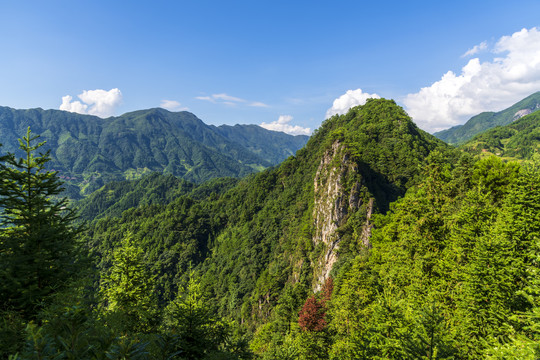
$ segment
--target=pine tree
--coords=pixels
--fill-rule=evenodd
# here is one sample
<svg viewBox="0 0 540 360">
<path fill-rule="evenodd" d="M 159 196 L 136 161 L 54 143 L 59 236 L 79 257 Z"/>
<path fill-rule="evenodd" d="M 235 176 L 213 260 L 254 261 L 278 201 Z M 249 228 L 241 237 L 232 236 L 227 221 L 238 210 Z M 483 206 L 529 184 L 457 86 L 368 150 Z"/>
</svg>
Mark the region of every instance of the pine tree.
<svg viewBox="0 0 540 360">
<path fill-rule="evenodd" d="M 46 142 L 34 143 L 39 136 L 33 135 L 29 127 L 25 136 L 19 141 L 24 157 L 18 159 L 11 152 L 0 158 L 0 275 L 0 307 L 4 310 L 18 311 L 25 319 L 33 318 L 48 296 L 64 287 L 77 268 L 77 263 L 79 259 L 76 238 L 82 228 L 71 225 L 76 216 L 74 211 L 68 208 L 67 198 L 58 199 L 63 189 L 56 172 L 46 170 L 45 166 L 50 159 L 49 152 L 40 153 L 36 157 L 35 153 Z"/>
<path fill-rule="evenodd" d="M 122 241 L 121 246 L 114 251 L 112 268 L 102 278 L 100 291 L 106 303 L 105 315 L 112 326 L 122 333 L 143 333 L 152 331 L 158 323 L 157 304 L 153 286 L 155 276 L 151 276 L 145 264 L 143 250 L 133 242 L 132 234 L 128 234 Z"/>
<path fill-rule="evenodd" d="M 445 318 L 438 307 L 433 304 L 415 314 L 413 326 L 402 336 L 403 358 L 408 359 L 454 359 L 456 353 L 451 336 L 449 333 Z"/>
<path fill-rule="evenodd" d="M 165 311 L 164 322 L 166 328 L 172 333 L 177 335 L 180 339 L 179 344 L 184 358 L 189 359 L 200 359 L 210 352 L 218 351 L 218 347 L 223 340 L 223 332 L 224 328 L 223 324 L 212 316 L 210 304 L 203 294 L 200 282 L 195 279 L 194 272 L 190 271 L 189 281 L 186 288 L 180 288 L 177 298 L 169 303 Z"/>
</svg>

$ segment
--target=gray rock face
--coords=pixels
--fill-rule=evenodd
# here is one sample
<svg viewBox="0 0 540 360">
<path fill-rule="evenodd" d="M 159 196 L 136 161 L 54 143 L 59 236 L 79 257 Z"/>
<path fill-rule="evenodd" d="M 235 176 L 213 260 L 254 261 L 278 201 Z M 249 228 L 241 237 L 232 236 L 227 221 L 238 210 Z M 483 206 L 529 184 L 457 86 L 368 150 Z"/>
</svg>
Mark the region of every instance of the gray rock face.
<svg viewBox="0 0 540 360">
<path fill-rule="evenodd" d="M 347 153 L 344 145 L 337 141 L 324 153 L 314 179 L 314 201 L 313 218 L 315 231 L 312 239 L 315 247 L 322 245 L 324 249 L 315 270 L 315 277 L 314 290 L 318 291 L 328 277 L 333 266 L 338 259 L 339 244 L 341 240 L 338 229 L 346 223 L 349 215 L 361 208 L 363 199 L 361 193 L 363 184 L 356 180 L 348 190 L 347 185 L 351 180 L 358 177 L 358 166 Z M 365 246 L 369 247 L 369 238 L 371 234 L 371 227 L 370 220 L 373 210 L 374 200 L 370 199 L 367 205 L 366 220 L 360 232 L 360 239 Z"/>
<path fill-rule="evenodd" d="M 515 121 L 523 117 L 532 113 L 540 108 L 540 104 L 537 104 L 536 106 L 532 108 L 528 108 L 517 111 L 514 115 L 512 121 Z"/>
</svg>

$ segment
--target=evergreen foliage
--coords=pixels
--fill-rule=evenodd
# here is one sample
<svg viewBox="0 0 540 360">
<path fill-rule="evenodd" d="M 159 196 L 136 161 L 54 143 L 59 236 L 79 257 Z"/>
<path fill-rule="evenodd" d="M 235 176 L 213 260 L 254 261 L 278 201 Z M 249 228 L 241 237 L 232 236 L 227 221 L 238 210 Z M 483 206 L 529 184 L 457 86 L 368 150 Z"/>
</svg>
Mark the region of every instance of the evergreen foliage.
<svg viewBox="0 0 540 360">
<path fill-rule="evenodd" d="M 0 141 L 9 152 L 16 152 L 18 148 L 17 141 L 29 125 L 48 142 L 43 148 L 50 151 L 49 169 L 55 169 L 66 182 L 67 196 L 76 199 L 89 194 L 111 181 L 134 179 L 152 172 L 171 174 L 186 180 L 199 183 L 216 177 L 241 177 L 279 163 L 302 147 L 307 142 L 308 136 L 297 136 L 271 131 L 255 126 L 240 125 L 232 127 L 217 127 L 207 125 L 190 112 L 170 112 L 160 108 L 137 111 L 106 119 L 62 111 L 36 109 L 22 110 L 0 107 Z"/>
<path fill-rule="evenodd" d="M 64 287 L 77 268 L 79 256 L 76 237 L 82 229 L 71 224 L 75 218 L 75 212 L 67 207 L 67 199 L 53 200 L 64 190 L 55 173 L 44 169 L 50 159 L 48 153 L 36 155 L 35 152 L 42 147 L 44 143 L 35 143 L 39 136 L 34 136 L 28 127 L 26 135 L 20 140 L 20 150 L 24 153 L 24 157 L 17 159 L 13 153 L 2 156 L 0 167 L 0 207 L 2 211 L 0 222 L 0 273 L 2 280 L 0 284 L 0 310 L 16 310 L 26 319 L 33 318 L 47 296 Z"/>
<path fill-rule="evenodd" d="M 106 320 L 111 323 L 112 327 L 121 333 L 125 333 L 150 332 L 157 326 L 158 322 L 157 300 L 154 295 L 154 288 L 155 276 L 151 276 L 145 264 L 143 250 L 135 244 L 131 234 L 127 234 L 121 242 L 121 246 L 115 249 L 112 256 L 112 267 L 101 276 L 100 291 L 105 303 L 105 312 Z"/>
<path fill-rule="evenodd" d="M 240 180 L 216 180 L 199 186 L 170 177 L 154 174 L 134 182 L 121 182 L 104 187 L 80 206 L 91 219 L 84 239 L 96 261 L 94 273 L 55 295 L 30 324 L 19 316 L 5 317 L 5 324 L 13 324 L 17 331 L 1 330 L 21 344 L 4 352 L 24 358 L 75 358 L 238 359 L 474 359 L 536 358 L 540 352 L 539 261 L 540 239 L 540 168 L 535 157 L 526 162 L 509 162 L 494 156 L 476 157 L 449 147 L 418 129 L 396 103 L 379 98 L 326 121 L 301 151 L 278 166 Z M 321 231 L 334 232 L 322 241 Z M 335 256 L 335 264 L 326 260 Z"/>
</svg>

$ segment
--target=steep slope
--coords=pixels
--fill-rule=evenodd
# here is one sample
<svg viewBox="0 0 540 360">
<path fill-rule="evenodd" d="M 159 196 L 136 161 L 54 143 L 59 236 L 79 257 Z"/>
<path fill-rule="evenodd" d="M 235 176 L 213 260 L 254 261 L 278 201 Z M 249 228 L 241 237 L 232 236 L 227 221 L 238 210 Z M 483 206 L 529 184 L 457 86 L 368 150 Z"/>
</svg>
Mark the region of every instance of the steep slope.
<svg viewBox="0 0 540 360">
<path fill-rule="evenodd" d="M 173 113 L 162 109 L 142 110 L 107 119 L 54 110 L 45 110 L 38 109 L 22 110 L 0 107 L 0 141 L 4 146 L 3 151 L 15 151 L 18 147 L 17 140 L 29 125 L 33 132 L 42 136 L 47 143 L 45 148 L 51 150 L 51 167 L 59 171 L 62 178 L 70 185 L 74 185 L 88 193 L 100 187 L 108 181 L 136 178 L 142 174 L 154 171 L 172 174 L 190 181 L 199 182 L 217 177 L 239 177 L 258 171 L 282 161 L 286 156 L 270 156 L 262 150 L 257 154 L 241 144 L 224 136 L 215 128 L 205 124 L 193 114 L 186 112 Z M 274 133 L 261 128 L 259 132 L 266 132 L 270 138 L 275 137 Z M 289 147 L 287 152 L 294 152 L 300 147 Z M 293 142 L 288 145 L 295 146 L 302 142 Z M 262 157 L 271 158 L 274 162 L 266 160 Z M 293 137 L 283 133 L 284 138 Z"/>
<path fill-rule="evenodd" d="M 232 141 L 241 145 L 270 163 L 275 164 L 279 163 L 288 157 L 295 154 L 296 150 L 302 148 L 310 137 L 303 135 L 292 136 L 281 132 L 267 130 L 259 126 L 253 125 L 237 125 L 232 126 L 224 125 L 213 128 L 220 134 Z"/>
<path fill-rule="evenodd" d="M 90 221 L 106 217 L 120 217 L 125 210 L 136 207 L 152 205 L 166 205 L 178 198 L 187 195 L 195 200 L 205 199 L 213 195 L 224 192 L 232 187 L 239 181 L 235 178 L 219 178 L 210 180 L 200 184 L 192 183 L 168 174 L 153 173 L 136 180 L 114 181 L 108 183 L 85 198 L 77 202 L 76 206 L 81 220 Z"/>
<path fill-rule="evenodd" d="M 509 125 L 494 128 L 474 137 L 473 139 L 464 144 L 461 148 L 466 151 L 473 154 L 481 154 L 484 156 L 495 155 L 507 158 L 525 160 L 532 158 L 534 154 L 537 154 L 540 147 L 540 112 L 536 112 L 520 119 Z"/>
<path fill-rule="evenodd" d="M 452 152 L 444 143 L 417 128 L 403 110 L 392 101 L 374 98 L 362 106 L 351 109 L 348 114 L 329 118 L 301 150 L 274 169 L 270 169 L 243 179 L 232 189 L 214 198 L 195 200 L 185 195 L 164 206 L 144 206 L 126 211 L 119 219 L 103 218 L 92 225 L 88 241 L 103 259 L 102 266 L 107 266 L 106 256 L 125 233 L 130 232 L 147 251 L 148 261 L 157 277 L 163 301 L 167 301 L 185 279 L 190 262 L 202 274 L 205 287 L 215 300 L 221 314 L 254 326 L 275 317 L 286 292 L 294 298 L 287 308 L 289 316 L 294 313 L 307 294 L 318 289 L 327 277 L 369 245 L 372 214 L 386 211 L 392 201 L 403 195 L 408 187 L 415 183 L 424 160 L 434 149 Z"/>
<path fill-rule="evenodd" d="M 472 138 L 476 135 L 494 127 L 507 125 L 522 117 L 540 109 L 540 92 L 536 92 L 508 108 L 499 112 L 485 112 L 473 117 L 463 125 L 459 125 L 446 130 L 441 131 L 433 134 L 438 138 L 450 144 L 461 144 Z"/>
<path fill-rule="evenodd" d="M 446 359 L 500 359 L 535 358 L 539 335 L 533 328 L 537 324 L 535 314 L 539 312 L 538 291 L 539 251 L 537 239 L 540 234 L 540 193 L 538 188 L 540 173 L 538 166 L 504 161 L 494 156 L 478 160 L 465 153 L 457 162 L 436 154 L 428 159 L 424 179 L 393 204 L 386 215 L 377 217 L 371 241 L 373 246 L 368 255 L 358 256 L 336 279 L 328 317 L 332 322 L 332 358 L 407 359 L 433 358 Z"/>
</svg>

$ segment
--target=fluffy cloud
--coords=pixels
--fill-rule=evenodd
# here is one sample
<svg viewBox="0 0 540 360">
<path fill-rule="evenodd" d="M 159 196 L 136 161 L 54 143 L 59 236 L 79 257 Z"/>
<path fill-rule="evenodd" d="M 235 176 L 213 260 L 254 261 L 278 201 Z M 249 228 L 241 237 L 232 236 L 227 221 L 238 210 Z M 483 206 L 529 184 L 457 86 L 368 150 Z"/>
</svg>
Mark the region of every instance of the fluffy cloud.
<svg viewBox="0 0 540 360">
<path fill-rule="evenodd" d="M 179 101 L 171 100 L 162 100 L 160 104 L 160 107 L 171 111 L 185 111 L 189 109 L 186 107 L 182 107 L 181 103 L 177 102 Z"/>
<path fill-rule="evenodd" d="M 311 135 L 311 128 L 304 128 L 300 126 L 296 125 L 292 125 L 288 124 L 293 120 L 293 117 L 289 115 L 281 115 L 277 120 L 270 123 L 266 123 L 264 122 L 259 125 L 266 129 L 276 131 L 284 132 L 293 135 Z"/>
<path fill-rule="evenodd" d="M 266 104 L 261 102 L 249 102 L 248 100 L 232 96 L 225 93 L 219 94 L 213 94 L 209 96 L 202 96 L 196 97 L 196 99 L 210 102 L 223 104 L 229 106 L 235 106 L 239 104 L 245 104 L 252 107 L 270 107 Z"/>
<path fill-rule="evenodd" d="M 62 103 L 59 108 L 61 110 L 72 112 L 74 112 L 83 114 L 87 114 L 88 105 L 84 104 L 79 101 L 71 101 L 73 100 L 72 96 L 68 95 L 62 97 Z"/>
<path fill-rule="evenodd" d="M 472 116 L 484 111 L 499 111 L 509 106 L 540 89 L 540 31 L 536 28 L 522 30 L 511 35 L 501 37 L 491 51 L 496 55 L 491 61 L 481 62 L 479 58 L 473 58 L 462 68 L 459 76 L 450 70 L 438 81 L 428 87 L 422 88 L 419 92 L 407 95 L 403 101 L 407 111 L 418 125 L 425 130 L 433 132 L 464 123 Z M 469 51 L 474 53 L 474 48 Z"/>
<path fill-rule="evenodd" d="M 380 95 L 374 94 L 364 93 L 360 88 L 355 90 L 348 90 L 345 94 L 334 100 L 333 105 L 326 113 L 326 118 L 330 117 L 337 114 L 345 114 L 352 107 L 365 104 L 366 100 L 369 98 L 380 98 Z"/>
<path fill-rule="evenodd" d="M 485 41 L 478 45 L 476 45 L 470 49 L 462 55 L 462 57 L 466 57 L 474 55 L 488 48 L 487 41 L 486 43 Z"/>
<path fill-rule="evenodd" d="M 122 98 L 122 93 L 117 87 L 108 91 L 100 89 L 92 90 L 85 90 L 77 96 L 80 100 L 73 101 L 72 96 L 68 95 L 62 97 L 62 103 L 59 108 L 61 110 L 86 114 L 95 115 L 103 118 L 108 117 L 113 115 L 116 108 L 121 104 Z"/>
</svg>

